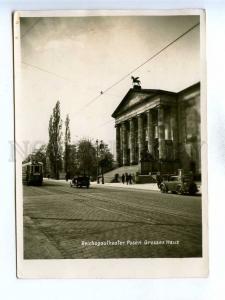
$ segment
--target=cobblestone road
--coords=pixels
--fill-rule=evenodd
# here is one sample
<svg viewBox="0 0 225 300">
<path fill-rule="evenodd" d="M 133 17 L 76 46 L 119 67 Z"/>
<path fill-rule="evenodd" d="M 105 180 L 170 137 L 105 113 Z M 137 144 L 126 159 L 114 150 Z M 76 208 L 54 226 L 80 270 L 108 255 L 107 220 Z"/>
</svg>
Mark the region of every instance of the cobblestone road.
<svg viewBox="0 0 225 300">
<path fill-rule="evenodd" d="M 118 258 L 169 257 L 198 257 L 202 256 L 201 196 L 180 196 L 172 194 L 164 194 L 154 191 L 131 190 L 119 188 L 99 186 L 94 186 L 89 189 L 76 189 L 62 183 L 45 181 L 42 187 L 24 186 L 24 258 L 28 259 L 93 258 Z"/>
</svg>

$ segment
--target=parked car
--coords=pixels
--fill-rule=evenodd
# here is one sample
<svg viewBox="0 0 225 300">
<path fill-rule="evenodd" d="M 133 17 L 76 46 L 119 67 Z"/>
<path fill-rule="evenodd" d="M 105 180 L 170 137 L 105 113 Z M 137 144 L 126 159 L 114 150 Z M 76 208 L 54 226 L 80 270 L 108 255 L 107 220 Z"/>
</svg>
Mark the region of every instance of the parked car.
<svg viewBox="0 0 225 300">
<path fill-rule="evenodd" d="M 71 188 L 72 187 L 78 187 L 76 188 L 80 187 L 80 188 L 84 186 L 84 187 L 89 188 L 90 184 L 90 178 L 87 176 L 74 176 L 70 183 Z"/>
<path fill-rule="evenodd" d="M 188 193 L 188 194 L 192 195 L 196 194 L 196 193 L 198 190 L 196 183 L 193 181 L 191 176 L 186 175 L 184 176 L 170 176 L 167 180 L 163 180 L 160 185 L 160 189 L 162 193 L 166 193 L 170 191 L 173 193 L 182 194 Z"/>
</svg>

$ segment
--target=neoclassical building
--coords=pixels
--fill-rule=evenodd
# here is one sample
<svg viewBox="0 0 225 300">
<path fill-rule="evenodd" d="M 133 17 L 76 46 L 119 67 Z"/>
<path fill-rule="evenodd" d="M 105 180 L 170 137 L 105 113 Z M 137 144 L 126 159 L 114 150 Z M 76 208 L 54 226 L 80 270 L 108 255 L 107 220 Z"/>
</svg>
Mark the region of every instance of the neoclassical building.
<svg viewBox="0 0 225 300">
<path fill-rule="evenodd" d="M 196 175 L 201 175 L 200 140 L 200 83 L 198 83 L 177 93 L 162 90 L 142 89 L 139 85 L 135 85 L 130 89 L 112 115 L 115 119 L 116 135 L 116 150 L 118 166 L 139 165 L 139 173 L 146 174 L 159 171 L 166 173 L 175 173 L 179 167 L 187 171 L 191 171 Z"/>
</svg>

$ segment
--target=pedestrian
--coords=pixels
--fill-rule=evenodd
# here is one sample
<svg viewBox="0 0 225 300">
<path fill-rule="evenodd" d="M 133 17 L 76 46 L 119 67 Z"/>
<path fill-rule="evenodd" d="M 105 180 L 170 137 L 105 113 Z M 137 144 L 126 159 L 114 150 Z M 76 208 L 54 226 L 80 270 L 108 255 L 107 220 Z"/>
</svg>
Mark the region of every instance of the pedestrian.
<svg viewBox="0 0 225 300">
<path fill-rule="evenodd" d="M 158 188 L 160 188 L 161 182 L 162 182 L 162 178 L 159 172 L 157 172 L 156 179 Z"/>
<path fill-rule="evenodd" d="M 66 181 L 68 181 L 68 173 L 66 173 L 65 178 Z"/>
<path fill-rule="evenodd" d="M 129 177 L 129 184 L 132 184 L 132 176 L 130 172 Z"/>
<path fill-rule="evenodd" d="M 126 175 L 122 174 L 122 181 L 123 185 L 125 181 L 125 176 Z"/>
<path fill-rule="evenodd" d="M 129 177 L 128 173 L 125 173 L 125 179 L 128 186 L 129 183 Z"/>
</svg>

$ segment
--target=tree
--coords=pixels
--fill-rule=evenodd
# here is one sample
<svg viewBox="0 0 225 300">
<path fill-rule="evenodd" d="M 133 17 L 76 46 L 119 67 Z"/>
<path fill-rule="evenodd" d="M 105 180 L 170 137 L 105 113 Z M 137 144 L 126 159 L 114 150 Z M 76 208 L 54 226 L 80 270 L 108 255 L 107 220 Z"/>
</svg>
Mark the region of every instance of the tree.
<svg viewBox="0 0 225 300">
<path fill-rule="evenodd" d="M 111 170 L 112 168 L 113 160 L 113 156 L 110 152 L 108 148 L 108 147 L 109 146 L 102 141 L 101 142 L 99 146 L 99 151 L 98 164 L 100 168 L 101 172 L 102 182 L 104 185 L 104 173 Z"/>
<path fill-rule="evenodd" d="M 109 149 L 107 144 L 104 144 L 102 141 L 102 144 L 100 146 L 100 155 L 99 164 L 102 170 L 102 173 L 108 172 L 108 171 L 112 170 L 113 166 L 113 156 Z"/>
<path fill-rule="evenodd" d="M 70 147 L 70 162 L 68 167 L 68 171 L 70 175 L 71 178 L 77 174 L 78 172 L 78 167 L 77 152 L 77 148 L 75 144 L 71 144 Z"/>
<path fill-rule="evenodd" d="M 53 113 L 50 117 L 48 131 L 49 129 L 49 141 L 47 150 L 48 154 L 51 172 L 54 178 L 59 179 L 59 173 L 62 168 L 62 122 L 60 114 L 60 103 L 58 100 L 53 110 Z"/>
<path fill-rule="evenodd" d="M 47 147 L 46 145 L 42 145 L 41 147 L 34 152 L 34 154 L 32 154 L 32 159 L 37 162 L 42 162 L 43 164 L 43 172 L 45 177 L 48 172 L 47 167 Z"/>
<path fill-rule="evenodd" d="M 96 151 L 90 140 L 84 139 L 80 141 L 79 140 L 78 147 L 77 155 L 78 165 L 78 169 L 81 174 L 91 176 L 96 176 Z"/>
<path fill-rule="evenodd" d="M 71 140 L 69 124 L 70 122 L 69 115 L 66 116 L 65 127 L 64 144 L 64 170 L 66 174 L 66 178 L 69 179 L 70 177 L 70 166 L 72 162 L 71 159 Z"/>
<path fill-rule="evenodd" d="M 24 163 L 31 162 L 29 161 L 36 162 L 42 162 L 43 164 L 43 172 L 45 177 L 49 172 L 47 164 L 47 145 L 43 144 L 38 149 L 34 149 L 32 153 L 28 155 L 26 159 L 22 162 Z"/>
</svg>

